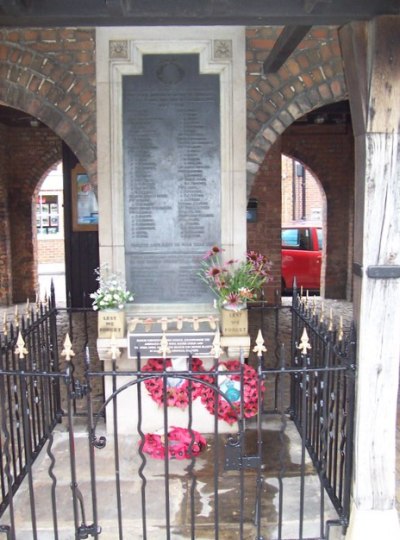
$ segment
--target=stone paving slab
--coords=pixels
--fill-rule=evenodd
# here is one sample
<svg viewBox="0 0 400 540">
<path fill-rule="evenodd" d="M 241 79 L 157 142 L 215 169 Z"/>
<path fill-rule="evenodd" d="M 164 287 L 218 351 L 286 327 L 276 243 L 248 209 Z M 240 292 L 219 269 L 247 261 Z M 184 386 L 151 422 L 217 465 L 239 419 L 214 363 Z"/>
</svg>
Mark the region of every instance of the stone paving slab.
<svg viewBox="0 0 400 540">
<path fill-rule="evenodd" d="M 255 539 L 256 529 L 254 525 L 256 474 L 254 470 L 245 470 L 242 477 L 243 501 L 243 532 L 240 531 L 240 473 L 236 471 L 224 471 L 222 445 L 226 436 L 216 443 L 213 435 L 207 435 L 208 447 L 194 462 L 193 476 L 188 472 L 189 460 L 169 461 L 169 496 L 172 539 L 191 539 L 191 489 L 193 493 L 196 539 L 215 539 L 215 501 L 214 496 L 215 452 L 218 447 L 218 530 L 220 539 Z M 261 491 L 261 527 L 264 540 L 272 540 L 278 538 L 277 521 L 280 489 L 284 494 L 283 518 L 284 526 L 282 539 L 296 538 L 298 527 L 300 480 L 300 440 L 294 427 L 290 422 L 285 431 L 285 439 L 281 438 L 279 418 L 264 420 L 265 447 L 262 475 L 264 479 Z M 53 454 L 57 459 L 51 472 L 57 479 L 56 496 L 58 511 L 59 540 L 74 539 L 69 450 L 70 442 L 65 424 L 55 431 L 50 454 L 44 449 L 33 467 L 33 479 L 39 540 L 52 539 L 51 490 L 52 481 L 48 473 Z M 121 497 L 124 539 L 142 539 L 140 494 L 142 482 L 138 475 L 141 460 L 137 452 L 138 437 L 119 437 Z M 100 537 L 109 540 L 120 539 L 117 529 L 118 515 L 116 501 L 114 449 L 112 437 L 103 450 L 95 450 L 98 517 L 103 531 Z M 165 539 L 165 473 L 163 461 L 148 459 L 143 472 L 146 478 L 146 512 L 149 540 Z M 84 501 L 88 524 L 92 522 L 89 448 L 84 426 L 77 425 L 74 443 L 77 485 Z M 317 538 L 319 529 L 319 481 L 308 458 L 305 464 L 305 509 L 304 534 Z M 29 484 L 26 479 L 14 499 L 17 540 L 27 540 L 33 538 L 28 527 L 31 509 L 29 494 Z M 251 451 L 256 441 L 251 422 L 245 431 L 251 436 L 246 449 Z M 325 519 L 335 518 L 336 514 L 328 501 L 325 501 L 327 513 Z M 0 523 L 8 523 L 6 514 Z M 279 479 L 279 472 L 284 473 L 284 478 Z"/>
</svg>

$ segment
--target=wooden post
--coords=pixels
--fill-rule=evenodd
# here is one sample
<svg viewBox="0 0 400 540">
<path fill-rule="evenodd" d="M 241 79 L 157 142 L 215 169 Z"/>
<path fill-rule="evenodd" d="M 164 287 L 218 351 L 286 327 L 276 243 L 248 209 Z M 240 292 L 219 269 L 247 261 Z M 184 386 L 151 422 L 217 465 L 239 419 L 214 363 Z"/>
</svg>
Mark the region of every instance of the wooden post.
<svg viewBox="0 0 400 540">
<path fill-rule="evenodd" d="M 400 348 L 400 99 L 400 42 L 399 38 L 400 16 L 383 16 L 368 22 L 352 23 L 339 30 L 352 114 L 356 154 L 355 188 L 354 293 L 358 341 L 357 396 L 356 409 L 354 477 L 351 517 L 346 539 L 355 540 L 367 540 L 400 538 L 400 529 L 395 504 L 395 440 Z"/>
</svg>

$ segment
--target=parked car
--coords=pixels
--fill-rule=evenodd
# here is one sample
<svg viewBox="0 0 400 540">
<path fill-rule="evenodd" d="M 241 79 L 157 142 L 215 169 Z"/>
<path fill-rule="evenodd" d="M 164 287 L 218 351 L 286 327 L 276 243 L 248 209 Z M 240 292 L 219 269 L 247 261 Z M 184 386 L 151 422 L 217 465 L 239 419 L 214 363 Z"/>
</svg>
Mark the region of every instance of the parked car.
<svg viewBox="0 0 400 540">
<path fill-rule="evenodd" d="M 314 293 L 318 293 L 320 289 L 322 254 L 322 231 L 321 227 L 302 225 L 296 226 L 282 227 L 282 292 L 285 293 L 292 291 L 294 277 L 296 277 L 297 286 Z"/>
</svg>

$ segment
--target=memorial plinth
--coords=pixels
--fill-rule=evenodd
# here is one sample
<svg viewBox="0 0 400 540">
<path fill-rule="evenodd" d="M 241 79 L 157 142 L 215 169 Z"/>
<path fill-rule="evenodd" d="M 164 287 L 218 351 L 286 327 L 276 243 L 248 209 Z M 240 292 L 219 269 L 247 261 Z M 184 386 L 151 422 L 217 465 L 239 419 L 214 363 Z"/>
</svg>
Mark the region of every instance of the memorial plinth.
<svg viewBox="0 0 400 540">
<path fill-rule="evenodd" d="M 192 27 L 188 28 L 98 27 L 96 31 L 96 71 L 98 99 L 103 105 L 97 109 L 99 224 L 100 261 L 122 274 L 136 299 L 126 310 L 128 326 L 136 319 L 185 318 L 189 315 L 201 319 L 215 316 L 209 291 L 197 276 L 203 254 L 215 243 L 222 247 L 227 259 L 239 259 L 246 250 L 246 169 L 245 79 L 245 31 L 239 27 Z M 130 434 L 137 429 L 138 412 L 137 385 L 133 385 L 117 395 L 118 429 Z M 143 389 L 143 431 L 154 431 L 162 426 L 162 411 Z M 202 432 L 214 430 L 214 418 L 206 412 L 196 400 L 193 404 L 193 428 Z M 116 362 L 119 370 L 137 370 L 136 359 L 128 356 L 128 340 L 124 338 L 117 347 L 121 353 Z M 112 368 L 111 340 L 98 340 L 99 355 L 107 372 Z M 170 425 L 187 425 L 187 412 L 168 409 Z M 106 377 L 106 399 L 112 395 L 114 383 L 118 387 L 129 382 L 122 376 Z M 175 338 L 175 353 L 196 352 L 198 344 L 191 336 L 182 350 Z M 112 400 L 107 408 L 107 427 L 112 430 Z M 144 335 L 136 338 L 136 346 L 144 348 Z M 154 344 L 147 340 L 146 345 L 150 353 Z"/>
<path fill-rule="evenodd" d="M 122 339 L 98 339 L 97 345 L 99 357 L 104 362 L 104 371 L 115 374 L 105 377 L 105 398 L 110 401 L 106 409 L 107 432 L 111 434 L 114 430 L 114 406 L 116 405 L 118 432 L 124 434 L 137 433 L 141 417 L 140 429 L 145 432 L 156 432 L 164 427 L 164 408 L 153 400 L 142 382 L 139 397 L 136 371 L 141 372 L 149 359 L 167 357 L 174 360 L 171 369 L 171 377 L 175 369 L 184 372 L 188 370 L 187 359 L 190 353 L 195 358 L 200 358 L 206 372 L 214 366 L 215 360 L 213 356 L 216 336 L 221 347 L 226 349 L 226 353 L 221 356 L 220 360 L 247 358 L 250 346 L 250 336 L 238 336 L 220 337 L 218 332 L 219 320 L 213 317 L 152 317 L 148 316 L 143 318 L 135 317 L 128 322 L 128 336 Z M 202 433 L 214 432 L 215 418 L 206 409 L 198 398 L 192 401 L 192 428 Z M 168 406 L 168 425 L 187 428 L 189 424 L 189 408 L 183 409 Z M 233 432 L 237 431 L 237 424 L 230 425 L 223 421 L 217 421 L 221 433 Z M 175 376 L 171 380 L 180 379 Z"/>
</svg>

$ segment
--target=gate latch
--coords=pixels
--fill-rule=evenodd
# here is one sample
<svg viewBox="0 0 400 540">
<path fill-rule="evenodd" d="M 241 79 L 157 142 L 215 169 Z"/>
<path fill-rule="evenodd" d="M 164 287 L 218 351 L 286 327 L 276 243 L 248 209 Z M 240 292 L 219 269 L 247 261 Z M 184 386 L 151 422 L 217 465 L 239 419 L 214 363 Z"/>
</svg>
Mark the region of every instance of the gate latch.
<svg viewBox="0 0 400 540">
<path fill-rule="evenodd" d="M 79 380 L 75 380 L 74 383 L 74 389 L 72 393 L 71 394 L 72 399 L 81 399 L 87 395 L 88 393 L 88 385 L 84 384 L 82 384 Z"/>
<path fill-rule="evenodd" d="M 242 455 L 242 448 L 239 440 L 235 441 L 229 438 L 225 446 L 225 455 L 224 470 L 239 470 L 249 468 L 255 469 L 259 467 L 261 462 L 260 457 L 256 455 Z"/>
<path fill-rule="evenodd" d="M 80 539 L 86 539 L 90 536 L 94 537 L 95 535 L 99 535 L 101 532 L 101 528 L 100 526 L 96 526 L 93 524 L 89 525 L 83 524 L 79 527 L 78 526 L 77 534 L 77 538 Z"/>
</svg>

